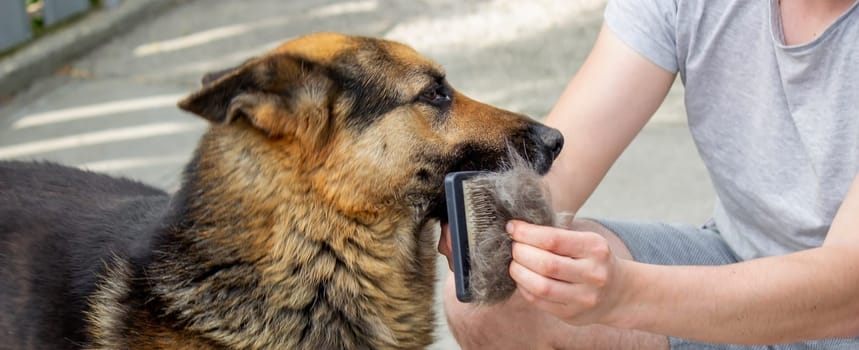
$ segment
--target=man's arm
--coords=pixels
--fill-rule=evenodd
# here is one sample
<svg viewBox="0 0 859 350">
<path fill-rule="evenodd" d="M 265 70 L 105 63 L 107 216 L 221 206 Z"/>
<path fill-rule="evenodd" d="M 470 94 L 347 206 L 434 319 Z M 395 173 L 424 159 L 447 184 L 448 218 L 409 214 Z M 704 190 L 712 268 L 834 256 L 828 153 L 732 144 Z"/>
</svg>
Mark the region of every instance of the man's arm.
<svg viewBox="0 0 859 350">
<path fill-rule="evenodd" d="M 629 320 L 631 327 L 709 341 L 725 341 L 762 344 L 836 337 L 859 337 L 859 176 L 857 176 L 839 210 L 821 247 L 787 255 L 754 260 L 738 264 L 718 267 L 672 268 L 640 265 L 635 268 L 633 274 L 638 274 L 636 286 L 643 294 L 629 299 L 638 305 Z M 670 283 L 654 289 L 654 281 L 670 281 Z"/>
<path fill-rule="evenodd" d="M 639 55 L 603 27 L 589 56 L 569 84 L 547 118 L 548 124 L 562 131 L 565 138 L 565 146 L 548 176 L 555 203 L 556 210 L 576 212 L 587 199 L 615 161 L 663 101 L 674 79 L 674 75 Z M 447 280 L 444 296 L 446 313 L 450 327 L 463 349 L 509 349 L 538 348 L 540 344 L 557 344 L 577 334 L 589 341 L 578 344 L 583 348 L 605 348 L 605 343 L 621 344 L 618 339 L 623 337 L 640 344 L 634 332 L 614 330 L 599 326 L 574 328 L 530 305 L 517 293 L 508 302 L 498 306 L 477 308 L 456 301 L 452 273 Z M 449 255 L 449 243 L 444 231 L 438 249 L 444 254 Z"/>
<path fill-rule="evenodd" d="M 565 147 L 547 176 L 556 211 L 577 212 L 604 177 L 613 164 L 663 102 L 674 80 L 675 75 L 652 63 L 623 43 L 608 29 L 604 26 L 590 54 L 569 84 L 547 117 L 546 124 L 559 129 L 565 137 Z"/>
<path fill-rule="evenodd" d="M 597 323 L 614 327 L 634 329 L 708 342 L 751 344 L 771 344 L 827 338 L 859 336 L 859 206 L 859 175 L 857 175 L 831 226 L 824 244 L 820 247 L 786 255 L 752 260 L 736 264 L 712 267 L 698 266 L 658 266 L 617 259 L 610 253 L 606 242 L 593 233 L 570 231 L 516 222 L 513 229 L 514 247 L 514 262 L 511 266 L 511 274 L 526 299 L 539 308 L 574 325 Z"/>
</svg>

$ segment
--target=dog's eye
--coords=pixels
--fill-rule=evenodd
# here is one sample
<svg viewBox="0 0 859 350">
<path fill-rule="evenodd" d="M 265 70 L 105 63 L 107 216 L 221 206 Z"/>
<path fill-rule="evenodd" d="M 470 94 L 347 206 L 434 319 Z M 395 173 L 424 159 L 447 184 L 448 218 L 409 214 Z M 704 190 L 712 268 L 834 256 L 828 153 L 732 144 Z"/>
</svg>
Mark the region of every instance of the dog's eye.
<svg viewBox="0 0 859 350">
<path fill-rule="evenodd" d="M 445 86 L 441 84 L 436 83 L 431 86 L 420 94 L 419 97 L 420 100 L 434 105 L 440 105 L 447 102 L 451 99 L 447 90 Z"/>
</svg>

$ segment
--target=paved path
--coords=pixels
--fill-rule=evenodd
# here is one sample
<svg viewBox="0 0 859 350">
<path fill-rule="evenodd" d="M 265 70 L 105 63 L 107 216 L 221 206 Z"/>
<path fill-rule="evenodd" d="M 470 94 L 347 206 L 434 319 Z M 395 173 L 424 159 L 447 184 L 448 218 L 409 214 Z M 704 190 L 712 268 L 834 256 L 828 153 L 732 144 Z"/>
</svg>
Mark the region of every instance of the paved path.
<svg viewBox="0 0 859 350">
<path fill-rule="evenodd" d="M 35 82 L 33 86 L 0 106 L 0 158 L 46 159 L 134 178 L 170 190 L 176 189 L 182 164 L 187 160 L 206 123 L 173 107 L 179 98 L 196 88 L 204 72 L 234 65 L 298 34 L 325 30 L 386 37 L 404 41 L 446 66 L 450 82 L 461 91 L 480 100 L 540 118 L 546 114 L 587 53 L 599 28 L 604 0 L 483 0 L 479 1 L 437 0 L 282 1 L 278 0 L 200 0 L 183 2 L 156 18 L 149 19 L 127 34 L 119 36 L 54 75 Z M 700 222 L 707 218 L 713 204 L 709 181 L 687 132 L 678 87 L 651 123 L 627 151 L 580 215 L 649 220 Z M 439 341 L 433 349 L 457 349 L 441 316 L 439 320 Z"/>
</svg>

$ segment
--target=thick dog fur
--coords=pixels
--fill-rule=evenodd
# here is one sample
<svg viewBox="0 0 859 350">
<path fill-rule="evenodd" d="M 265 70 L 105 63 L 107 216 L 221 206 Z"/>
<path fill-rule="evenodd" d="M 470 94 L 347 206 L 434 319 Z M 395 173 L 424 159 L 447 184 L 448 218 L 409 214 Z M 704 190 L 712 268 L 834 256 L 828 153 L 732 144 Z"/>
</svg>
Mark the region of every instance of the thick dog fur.
<svg viewBox="0 0 859 350">
<path fill-rule="evenodd" d="M 514 145 L 544 173 L 562 146 L 560 134 L 525 117 L 472 101 L 449 86 L 440 67 L 403 45 L 383 40 L 322 33 L 297 38 L 236 68 L 206 75 L 203 87 L 178 105 L 212 122 L 185 171 L 182 188 L 173 196 L 139 183 L 46 163 L 0 162 L 0 349 L 417 349 L 432 343 L 435 236 L 438 219 L 444 220 L 442 180 L 447 171 L 497 168 L 506 159 L 506 144 Z"/>
</svg>

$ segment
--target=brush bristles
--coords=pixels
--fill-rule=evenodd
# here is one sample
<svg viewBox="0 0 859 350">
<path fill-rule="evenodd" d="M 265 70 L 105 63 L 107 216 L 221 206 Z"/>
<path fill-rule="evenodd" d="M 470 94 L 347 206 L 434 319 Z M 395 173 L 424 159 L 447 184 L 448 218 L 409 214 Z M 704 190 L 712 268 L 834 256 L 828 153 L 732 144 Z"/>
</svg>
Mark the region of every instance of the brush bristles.
<svg viewBox="0 0 859 350">
<path fill-rule="evenodd" d="M 465 181 L 463 186 L 464 196 L 467 205 L 466 216 L 467 232 L 474 232 L 491 228 L 494 229 L 506 216 L 499 212 L 500 208 L 496 205 L 496 199 L 491 191 L 484 190 L 495 187 L 491 177 L 483 177 Z M 475 235 L 468 234 L 470 252 L 470 256 L 474 256 L 476 245 L 474 240 Z"/>
<path fill-rule="evenodd" d="M 514 159 L 509 170 L 482 175 L 463 182 L 463 188 L 467 210 L 466 214 L 471 272 L 469 278 L 470 288 L 474 301 L 481 304 L 492 304 L 506 300 L 511 296 L 516 287 L 508 272 L 509 266 L 512 260 L 512 241 L 504 228 L 508 220 L 517 219 L 540 225 L 555 225 L 555 215 L 551 208 L 549 196 L 540 176 L 523 161 Z"/>
</svg>

